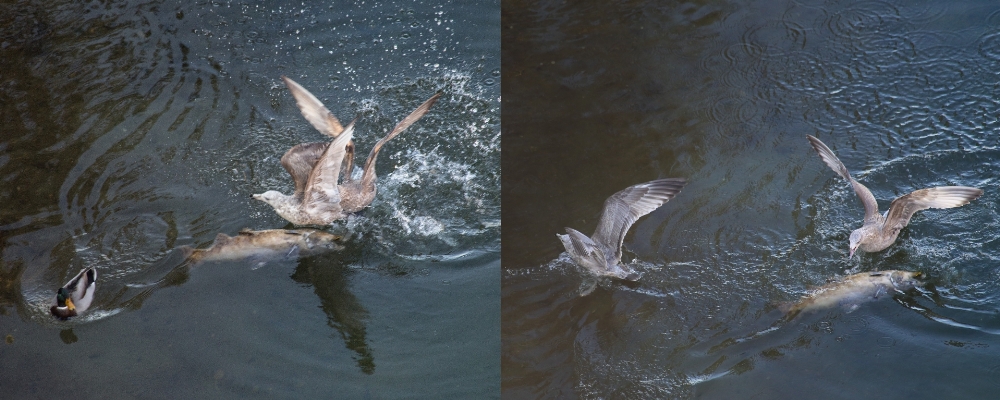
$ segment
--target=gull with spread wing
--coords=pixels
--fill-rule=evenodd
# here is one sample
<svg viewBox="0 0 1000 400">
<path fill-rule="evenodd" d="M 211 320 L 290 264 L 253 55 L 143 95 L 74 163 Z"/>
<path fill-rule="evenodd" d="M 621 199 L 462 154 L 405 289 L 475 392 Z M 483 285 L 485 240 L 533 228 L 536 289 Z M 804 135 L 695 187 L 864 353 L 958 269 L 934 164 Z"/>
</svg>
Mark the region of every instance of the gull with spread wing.
<svg viewBox="0 0 1000 400">
<path fill-rule="evenodd" d="M 296 225 L 327 225 L 338 219 L 346 218 L 346 214 L 342 206 L 343 194 L 337 182 L 347 145 L 351 140 L 354 127 L 353 120 L 334 141 L 323 147 L 319 156 L 309 171 L 299 170 L 295 172 L 289 171 L 295 180 L 296 189 L 294 195 L 286 195 L 274 190 L 267 191 L 262 194 L 253 194 L 254 198 L 265 202 L 272 206 L 281 217 Z M 289 164 L 283 163 L 287 170 Z M 288 152 L 295 151 L 295 147 Z"/>
<path fill-rule="evenodd" d="M 827 165 L 850 183 L 864 206 L 865 214 L 863 226 L 853 231 L 850 236 L 849 258 L 853 256 L 857 249 L 867 252 L 874 252 L 883 250 L 893 244 L 902 228 L 906 227 L 915 212 L 930 208 L 952 208 L 962 206 L 980 197 L 984 193 L 981 189 L 963 186 L 945 186 L 921 189 L 908 193 L 893 200 L 886 214 L 880 214 L 876 200 L 869 190 L 851 177 L 846 167 L 824 143 L 810 135 L 806 135 L 812 146 Z"/>
<path fill-rule="evenodd" d="M 597 276 L 607 276 L 634 281 L 639 278 L 638 274 L 621 264 L 622 246 L 626 234 L 637 219 L 653 211 L 675 196 L 687 182 L 682 178 L 667 178 L 634 185 L 616 193 L 606 200 L 598 226 L 594 234 L 589 237 L 576 230 L 566 227 L 566 235 L 556 234 L 571 258 L 578 264 Z"/>
<path fill-rule="evenodd" d="M 394 127 L 392 131 L 376 143 L 365 162 L 360 180 L 352 179 L 354 146 L 351 138 L 354 122 L 344 128 L 336 117 L 311 93 L 287 77 L 282 77 L 294 97 L 304 117 L 320 132 L 334 138 L 333 142 L 322 142 L 299 144 L 289 149 L 281 159 L 281 164 L 291 176 L 295 184 L 295 195 L 287 196 L 275 191 L 269 191 L 262 194 L 255 194 L 254 198 L 267 202 L 284 218 L 297 225 L 325 225 L 364 209 L 373 201 L 377 191 L 375 165 L 378 153 L 384 144 L 401 133 L 425 114 L 442 94 L 436 94 L 426 101 Z M 323 202 L 336 204 L 321 205 Z"/>
</svg>

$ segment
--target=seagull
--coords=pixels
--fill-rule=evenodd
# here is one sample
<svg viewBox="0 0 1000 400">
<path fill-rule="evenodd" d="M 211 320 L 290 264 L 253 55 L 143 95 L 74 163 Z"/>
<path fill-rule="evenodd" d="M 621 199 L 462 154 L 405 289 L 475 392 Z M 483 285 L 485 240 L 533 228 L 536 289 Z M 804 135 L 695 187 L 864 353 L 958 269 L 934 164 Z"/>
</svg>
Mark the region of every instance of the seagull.
<svg viewBox="0 0 1000 400">
<path fill-rule="evenodd" d="M 808 140 L 825 163 L 832 169 L 849 182 L 860 199 L 865 209 L 865 216 L 863 226 L 853 231 L 850 236 L 850 259 L 859 248 L 866 252 L 874 252 L 883 250 L 893 244 L 902 228 L 906 227 L 915 212 L 930 208 L 952 208 L 962 206 L 980 197 L 984 193 L 981 189 L 963 186 L 946 186 L 927 188 L 914 191 L 894 199 L 886 213 L 880 215 L 877 203 L 872 193 L 864 186 L 851 177 L 846 167 L 825 144 L 811 135 L 807 135 Z"/>
<path fill-rule="evenodd" d="M 365 162 L 360 180 L 354 180 L 351 176 L 353 165 L 354 146 L 351 140 L 354 122 L 343 128 L 338 120 L 316 97 L 292 80 L 283 76 L 284 81 L 295 98 L 304 117 L 320 132 L 335 139 L 331 142 L 322 142 L 299 144 L 288 150 L 281 159 L 281 164 L 291 176 L 295 184 L 295 194 L 291 196 L 284 195 L 276 191 L 268 191 L 262 194 L 255 194 L 254 198 L 267 202 L 285 219 L 297 225 L 326 225 L 364 209 L 373 201 L 377 191 L 375 184 L 376 177 L 375 162 L 379 151 L 384 144 L 401 133 L 425 114 L 441 95 L 437 93 L 422 104 L 402 121 L 387 135 L 376 143 Z"/>
<path fill-rule="evenodd" d="M 292 170 L 289 163 L 285 162 L 290 153 L 297 151 L 302 145 L 296 146 L 289 150 L 282 159 L 282 163 L 295 180 L 296 189 L 294 195 L 286 195 L 272 189 L 261 194 L 253 194 L 254 198 L 265 202 L 272 206 L 281 217 L 296 225 L 327 225 L 346 216 L 342 205 L 343 195 L 337 182 L 347 145 L 351 140 L 354 128 L 354 120 L 330 143 L 316 143 L 322 146 L 307 146 L 301 148 L 319 150 L 318 155 L 308 170 L 302 169 Z"/>
<path fill-rule="evenodd" d="M 621 264 L 622 246 L 625 235 L 637 219 L 653 211 L 675 196 L 687 182 L 682 178 L 667 178 L 634 185 L 616 193 L 606 200 L 598 226 L 594 234 L 589 237 L 571 228 L 565 228 L 567 234 L 556 234 L 574 262 L 597 276 L 608 276 L 633 281 L 638 279 L 640 275 Z"/>
<path fill-rule="evenodd" d="M 83 269 L 73 278 L 60 288 L 57 291 L 55 304 L 50 309 L 51 314 L 63 320 L 67 319 L 85 311 L 89 308 L 93 300 L 95 291 L 95 284 L 97 276 L 95 267 Z"/>
</svg>

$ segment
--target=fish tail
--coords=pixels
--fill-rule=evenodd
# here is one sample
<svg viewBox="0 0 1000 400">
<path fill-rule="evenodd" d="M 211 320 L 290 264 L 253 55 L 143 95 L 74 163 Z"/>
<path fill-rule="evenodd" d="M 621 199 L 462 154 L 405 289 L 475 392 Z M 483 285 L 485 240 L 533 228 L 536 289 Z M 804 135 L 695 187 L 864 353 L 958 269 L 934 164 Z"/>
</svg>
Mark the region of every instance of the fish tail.
<svg viewBox="0 0 1000 400">
<path fill-rule="evenodd" d="M 182 253 L 185 259 L 189 258 L 194 254 L 194 250 L 196 250 L 191 246 L 187 245 L 183 245 L 179 247 L 178 248 Z"/>
<path fill-rule="evenodd" d="M 774 304 L 776 308 L 784 314 L 788 314 L 793 311 L 796 302 L 790 301 L 785 301 L 783 302 L 777 302 Z"/>
</svg>

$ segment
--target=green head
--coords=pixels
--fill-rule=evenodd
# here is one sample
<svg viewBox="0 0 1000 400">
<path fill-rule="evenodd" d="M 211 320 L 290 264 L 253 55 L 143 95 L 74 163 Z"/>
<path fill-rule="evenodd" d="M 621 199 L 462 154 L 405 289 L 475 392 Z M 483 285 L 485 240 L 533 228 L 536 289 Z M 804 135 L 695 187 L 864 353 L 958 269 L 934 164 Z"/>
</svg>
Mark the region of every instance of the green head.
<svg viewBox="0 0 1000 400">
<path fill-rule="evenodd" d="M 57 292 L 57 297 L 56 295 L 57 302 L 57 306 L 61 308 L 66 308 L 69 310 L 75 310 L 75 306 L 72 301 L 69 294 L 68 290 L 65 288 L 60 288 Z"/>
<path fill-rule="evenodd" d="M 51 314 L 63 320 L 67 319 L 70 317 L 77 315 L 76 307 L 70 297 L 69 291 L 65 288 L 60 288 L 57 292 L 56 298 L 57 304 L 51 307 L 50 310 Z"/>
</svg>

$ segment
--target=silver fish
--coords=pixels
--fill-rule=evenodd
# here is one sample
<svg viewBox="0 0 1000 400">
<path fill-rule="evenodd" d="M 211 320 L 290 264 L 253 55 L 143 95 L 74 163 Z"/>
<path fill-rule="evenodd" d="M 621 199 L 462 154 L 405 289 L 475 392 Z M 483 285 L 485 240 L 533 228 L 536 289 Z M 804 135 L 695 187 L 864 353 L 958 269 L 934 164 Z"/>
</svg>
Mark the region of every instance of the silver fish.
<svg viewBox="0 0 1000 400">
<path fill-rule="evenodd" d="M 839 306 L 850 312 L 856 309 L 860 304 L 924 285 L 919 279 L 924 275 L 920 272 L 914 272 L 898 270 L 887 270 L 876 272 L 867 272 L 851 275 L 837 281 L 818 288 L 794 303 L 789 303 L 780 307 L 786 314 L 787 319 L 793 319 L 800 313 L 804 311 L 814 311 Z"/>
<path fill-rule="evenodd" d="M 343 237 L 319 230 L 307 229 L 286 230 L 282 229 L 255 231 L 244 229 L 237 236 L 231 237 L 219 232 L 211 247 L 203 249 L 195 249 L 189 246 L 181 246 L 187 260 L 193 263 L 209 261 L 219 261 L 253 259 L 267 259 L 281 257 L 306 256 L 344 249 L 338 243 Z"/>
</svg>

